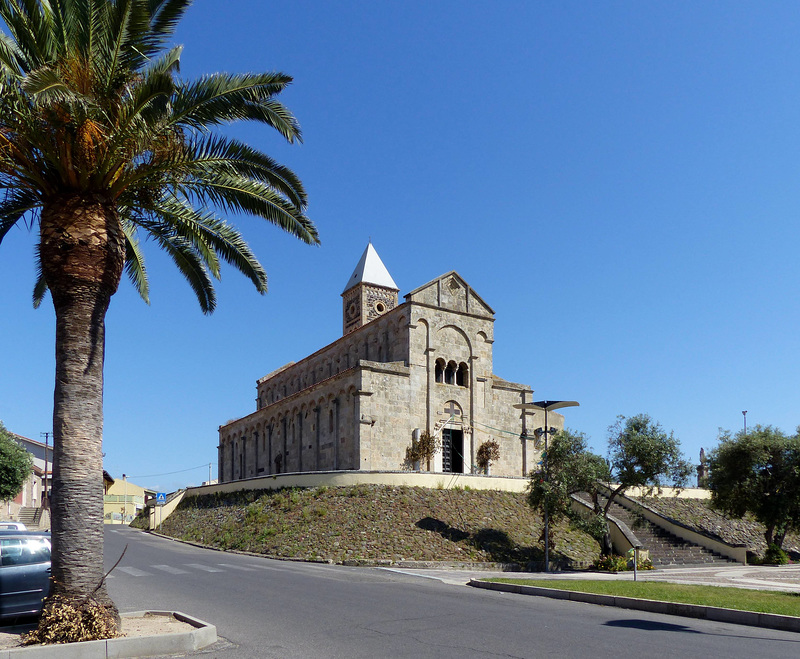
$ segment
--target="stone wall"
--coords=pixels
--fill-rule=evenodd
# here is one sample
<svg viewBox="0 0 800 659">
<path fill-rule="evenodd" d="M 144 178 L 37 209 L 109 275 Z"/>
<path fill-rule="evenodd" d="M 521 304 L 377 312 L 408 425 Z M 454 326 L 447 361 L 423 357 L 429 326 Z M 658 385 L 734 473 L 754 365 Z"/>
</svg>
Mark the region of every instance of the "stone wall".
<svg viewBox="0 0 800 659">
<path fill-rule="evenodd" d="M 280 473 L 351 469 L 391 471 L 413 467 L 405 462 L 405 453 L 416 433 L 426 431 L 450 438 L 453 448 L 449 467 L 443 451 L 435 456 L 431 470 L 470 473 L 475 469 L 475 454 L 481 443 L 493 438 L 500 446 L 500 458 L 490 471 L 493 475 L 518 477 L 527 475 L 539 461 L 540 449 L 534 446 L 532 429 L 544 425 L 543 415 L 513 409 L 515 404 L 532 401 L 532 389 L 525 385 L 508 382 L 494 375 L 492 354 L 494 313 L 456 273 L 449 273 L 406 295 L 406 302 L 297 363 L 288 364 L 257 381 L 257 412 L 220 427 L 219 466 L 220 482 Z M 548 424 L 563 428 L 563 416 L 550 413 Z M 526 431 L 530 439 L 520 437 Z"/>
</svg>

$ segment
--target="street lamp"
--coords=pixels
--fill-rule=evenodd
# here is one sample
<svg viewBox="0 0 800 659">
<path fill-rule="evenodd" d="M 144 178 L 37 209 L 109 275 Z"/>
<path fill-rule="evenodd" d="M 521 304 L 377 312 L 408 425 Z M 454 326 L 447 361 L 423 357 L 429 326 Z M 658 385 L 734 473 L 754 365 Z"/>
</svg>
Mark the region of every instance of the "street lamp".
<svg viewBox="0 0 800 659">
<path fill-rule="evenodd" d="M 549 435 L 556 432 L 556 428 L 550 428 L 548 422 L 548 411 L 569 407 L 579 406 L 579 403 L 575 401 L 554 401 L 544 400 L 535 402 L 515 404 L 514 408 L 523 410 L 544 411 L 545 415 L 544 428 L 539 428 L 534 432 L 538 436 L 544 435 L 544 443 L 543 466 L 545 483 L 549 480 L 548 461 L 547 457 L 548 441 Z M 549 512 L 547 506 L 545 506 L 544 514 L 545 536 L 545 572 L 549 572 Z"/>
<path fill-rule="evenodd" d="M 744 420 L 744 433 L 745 437 L 747 435 L 747 431 L 746 418 L 747 410 L 743 410 L 742 412 Z"/>
</svg>

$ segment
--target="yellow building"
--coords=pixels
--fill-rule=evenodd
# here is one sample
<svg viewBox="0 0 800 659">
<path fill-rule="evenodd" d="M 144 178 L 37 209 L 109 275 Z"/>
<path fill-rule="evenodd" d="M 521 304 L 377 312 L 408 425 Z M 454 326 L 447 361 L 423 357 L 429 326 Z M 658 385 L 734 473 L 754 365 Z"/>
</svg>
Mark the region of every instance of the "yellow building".
<svg viewBox="0 0 800 659">
<path fill-rule="evenodd" d="M 155 491 L 147 489 L 126 480 L 124 474 L 122 479 L 112 480 L 110 484 L 106 481 L 104 500 L 104 523 L 111 524 L 129 524 L 150 499 L 155 497 Z"/>
</svg>

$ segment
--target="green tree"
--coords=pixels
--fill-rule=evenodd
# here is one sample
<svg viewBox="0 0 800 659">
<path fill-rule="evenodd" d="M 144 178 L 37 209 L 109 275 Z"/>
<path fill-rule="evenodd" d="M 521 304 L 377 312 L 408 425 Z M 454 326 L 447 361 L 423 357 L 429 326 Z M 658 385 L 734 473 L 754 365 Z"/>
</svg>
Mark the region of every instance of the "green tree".
<svg viewBox="0 0 800 659">
<path fill-rule="evenodd" d="M 788 532 L 800 529 L 800 427 L 794 436 L 789 437 L 774 427 L 757 425 L 746 433 L 740 431 L 733 437 L 727 430 L 720 435 L 720 443 L 709 455 L 710 476 L 709 485 L 712 496 L 712 505 L 725 513 L 738 517 L 750 513 L 765 526 L 765 539 L 768 547 L 775 544 L 780 549 Z"/>
<path fill-rule="evenodd" d="M 292 80 L 282 73 L 211 74 L 188 82 L 177 77 L 182 47 L 167 45 L 191 0 L 0 0 L 0 14 L 7 29 L 0 36 L 0 242 L 17 223 L 38 228 L 37 262 L 40 274 L 33 293 L 37 305 L 49 289 L 56 315 L 56 370 L 53 420 L 54 450 L 52 509 L 54 593 L 77 602 L 92 597 L 117 616 L 103 584 L 102 461 L 104 318 L 124 270 L 144 299 L 148 299 L 147 279 L 139 239 L 147 236 L 166 251 L 194 291 L 204 313 L 215 309 L 213 278 L 219 278 L 221 260 L 247 275 L 261 294 L 267 290 L 266 273 L 238 231 L 216 213 L 255 215 L 310 244 L 319 243 L 316 228 L 305 215 L 307 196 L 297 175 L 256 149 L 219 133 L 218 127 L 238 121 L 254 121 L 276 130 L 290 143 L 300 139 L 298 122 L 276 97 Z"/>
<path fill-rule="evenodd" d="M 597 519 L 587 519 L 573 511 L 571 495 L 581 492 L 595 492 L 597 481 L 607 481 L 610 476 L 607 464 L 604 459 L 588 450 L 588 440 L 584 434 L 565 429 L 555 434 L 549 443 L 547 451 L 543 458 L 542 465 L 547 462 L 547 476 L 543 466 L 538 470 L 531 473 L 528 494 L 528 503 L 543 515 L 547 513 L 551 521 L 555 522 L 566 517 L 575 525 L 586 530 L 596 537 L 602 537 L 602 530 Z"/>
<path fill-rule="evenodd" d="M 33 464 L 31 455 L 15 441 L 2 423 L 0 421 L 0 501 L 13 499 L 21 490 L 26 480 L 32 472 Z"/>
<path fill-rule="evenodd" d="M 659 487 L 669 485 L 678 487 L 685 486 L 693 470 L 691 464 L 684 460 L 680 450 L 680 443 L 672 432 L 666 433 L 658 422 L 653 421 L 649 415 L 641 414 L 629 418 L 619 415 L 615 423 L 609 427 L 608 450 L 608 464 L 610 469 L 611 491 L 607 497 L 602 497 L 597 489 L 592 494 L 595 513 L 602 518 L 605 530 L 602 539 L 603 552 L 607 554 L 613 550 L 608 529 L 608 515 L 610 507 L 616 497 L 630 488 L 639 487 L 650 493 Z"/>
</svg>

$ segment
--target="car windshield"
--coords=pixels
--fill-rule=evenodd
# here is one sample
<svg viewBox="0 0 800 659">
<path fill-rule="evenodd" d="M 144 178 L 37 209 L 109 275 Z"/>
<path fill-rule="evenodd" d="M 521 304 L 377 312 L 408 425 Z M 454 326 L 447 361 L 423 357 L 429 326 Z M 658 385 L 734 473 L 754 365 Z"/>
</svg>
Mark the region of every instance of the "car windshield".
<svg viewBox="0 0 800 659">
<path fill-rule="evenodd" d="M 2 538 L 0 541 L 0 566 L 19 565 L 50 562 L 50 542 L 45 538 Z"/>
</svg>

